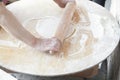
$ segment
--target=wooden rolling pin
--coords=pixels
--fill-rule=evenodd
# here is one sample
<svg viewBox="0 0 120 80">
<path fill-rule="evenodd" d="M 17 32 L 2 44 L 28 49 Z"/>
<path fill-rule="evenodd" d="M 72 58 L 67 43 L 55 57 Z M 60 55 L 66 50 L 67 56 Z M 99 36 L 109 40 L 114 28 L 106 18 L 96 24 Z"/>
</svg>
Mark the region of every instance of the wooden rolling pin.
<svg viewBox="0 0 120 80">
<path fill-rule="evenodd" d="M 58 28 L 56 32 L 55 37 L 58 38 L 62 43 L 65 38 L 66 33 L 67 33 L 71 22 L 74 14 L 76 10 L 76 3 L 73 1 L 69 2 L 68 2 L 64 10 L 64 12 L 61 19 L 59 25 L 58 23 Z"/>
<path fill-rule="evenodd" d="M 68 2 L 64 10 L 64 12 L 62 16 L 59 24 L 58 23 L 58 28 L 56 32 L 55 37 L 59 39 L 63 45 L 63 42 L 66 36 L 67 31 L 68 32 L 70 24 L 71 23 L 74 16 L 77 12 L 76 11 L 76 2 L 74 1 L 70 1 L 72 2 Z M 50 54 L 52 52 L 51 50 Z M 61 48 L 62 50 L 62 45 Z"/>
</svg>

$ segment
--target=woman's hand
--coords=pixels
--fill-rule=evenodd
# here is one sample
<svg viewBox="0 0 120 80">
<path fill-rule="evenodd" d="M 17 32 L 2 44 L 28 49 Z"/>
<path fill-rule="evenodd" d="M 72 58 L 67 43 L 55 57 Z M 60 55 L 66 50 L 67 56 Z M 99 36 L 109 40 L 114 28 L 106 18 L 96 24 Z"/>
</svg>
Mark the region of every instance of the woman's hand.
<svg viewBox="0 0 120 80">
<path fill-rule="evenodd" d="M 76 1 L 74 0 L 53 0 L 62 8 L 64 8 L 66 6 L 67 2 Z"/>
<path fill-rule="evenodd" d="M 44 52 L 50 53 L 50 51 L 53 53 L 59 52 L 61 48 L 61 43 L 59 39 L 58 41 L 58 39 L 54 37 L 55 38 L 42 39 L 36 39 L 35 43 L 34 48 Z"/>
</svg>

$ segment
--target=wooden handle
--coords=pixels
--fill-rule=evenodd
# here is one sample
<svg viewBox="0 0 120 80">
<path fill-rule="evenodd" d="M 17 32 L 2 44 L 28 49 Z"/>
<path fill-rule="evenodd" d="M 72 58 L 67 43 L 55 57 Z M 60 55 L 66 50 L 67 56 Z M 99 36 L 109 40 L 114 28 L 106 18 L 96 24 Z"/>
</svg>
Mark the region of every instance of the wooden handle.
<svg viewBox="0 0 120 80">
<path fill-rule="evenodd" d="M 58 38 L 62 43 L 68 30 L 72 19 L 76 9 L 76 3 L 74 2 L 68 2 L 66 6 L 63 14 L 60 22 L 58 26 L 58 28 L 56 32 L 55 37 Z"/>
</svg>

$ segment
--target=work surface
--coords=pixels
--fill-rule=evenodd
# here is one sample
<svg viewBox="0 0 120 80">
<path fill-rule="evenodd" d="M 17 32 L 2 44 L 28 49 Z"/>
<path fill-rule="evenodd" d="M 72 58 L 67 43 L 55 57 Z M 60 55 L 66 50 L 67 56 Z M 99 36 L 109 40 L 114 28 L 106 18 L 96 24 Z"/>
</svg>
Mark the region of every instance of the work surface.
<svg viewBox="0 0 120 80">
<path fill-rule="evenodd" d="M 85 79 L 77 77 L 66 77 L 68 76 L 64 77 L 58 77 L 52 78 L 40 77 L 30 76 L 22 74 L 12 74 L 13 76 L 20 80 L 107 80 L 105 79 L 106 77 L 106 72 L 105 68 L 107 66 L 104 66 L 104 68 L 101 69 L 98 75 L 93 78 L 89 79 Z"/>
<path fill-rule="evenodd" d="M 12 38 L 11 38 L 8 34 L 6 38 L 4 37 L 0 37 L 9 40 L 7 41 L 1 40 L 1 45 L 4 46 L 8 46 L 6 47 L 1 47 L 0 50 L 0 64 L 5 67 L 19 72 L 34 74 L 39 75 L 51 75 L 49 76 L 55 75 L 59 75 L 72 73 L 86 69 L 87 69 L 94 66 L 109 56 L 116 46 L 119 40 L 118 32 L 119 28 L 113 26 L 117 26 L 117 23 L 115 22 L 113 17 L 103 8 L 95 3 L 86 1 L 87 2 L 83 2 L 84 6 L 88 12 L 90 19 L 91 25 L 89 26 L 79 26 L 82 24 L 73 27 L 77 28 L 76 29 L 76 32 L 72 37 L 67 40 L 69 45 L 69 40 L 72 45 L 72 46 L 66 47 L 70 49 L 67 50 L 68 54 L 67 57 L 63 58 L 59 58 L 52 56 L 46 55 L 33 50 L 27 46 L 20 42 Z M 28 4 L 27 0 L 22 0 L 22 1 L 11 4 L 6 7 L 11 11 L 12 11 L 21 22 L 24 26 L 25 25 L 24 23 L 28 22 L 31 18 L 36 17 L 34 18 L 38 17 L 41 19 L 41 15 L 43 20 L 46 19 L 46 18 L 51 21 L 51 20 L 55 20 L 56 22 L 56 15 L 59 16 L 62 11 L 62 10 L 52 2 L 52 0 L 48 3 L 47 0 L 45 0 L 42 2 L 35 0 L 33 4 L 33 0 L 29 0 L 29 4 Z M 44 9 L 38 10 L 38 7 L 44 6 L 44 4 L 49 5 L 44 7 L 46 8 Z M 50 10 L 54 11 L 56 13 L 50 13 Z M 20 13 L 21 11 L 25 12 L 24 15 Z M 42 24 L 40 19 L 40 23 L 38 23 L 44 25 L 44 20 Z M 36 8 L 34 10 L 36 11 L 30 11 L 33 10 L 32 7 Z M 82 5 L 80 4 L 78 0 L 78 5 Z M 91 45 L 95 42 L 97 42 L 93 45 Z M 54 5 L 51 6 L 51 4 L 54 4 Z M 53 6 L 55 6 L 56 7 L 51 7 Z M 80 8 L 80 6 L 77 7 Z M 82 38 L 79 37 L 82 36 Z M 48 31 L 47 34 L 49 33 Z M 45 33 L 44 36 L 46 35 Z M 84 47 L 85 44 L 85 49 Z"/>
</svg>

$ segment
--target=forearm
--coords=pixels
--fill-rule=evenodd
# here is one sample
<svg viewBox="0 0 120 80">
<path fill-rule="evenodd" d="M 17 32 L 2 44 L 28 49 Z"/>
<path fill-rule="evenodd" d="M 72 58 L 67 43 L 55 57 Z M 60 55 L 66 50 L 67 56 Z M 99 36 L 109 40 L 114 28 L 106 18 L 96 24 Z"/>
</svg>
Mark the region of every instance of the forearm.
<svg viewBox="0 0 120 80">
<path fill-rule="evenodd" d="M 0 4 L 0 25 L 7 31 L 15 37 L 20 40 L 29 45 L 33 47 L 35 44 L 35 42 L 37 38 L 35 37 L 23 27 L 20 23 L 10 11 L 5 8 L 3 3 L 1 1 Z"/>
</svg>

